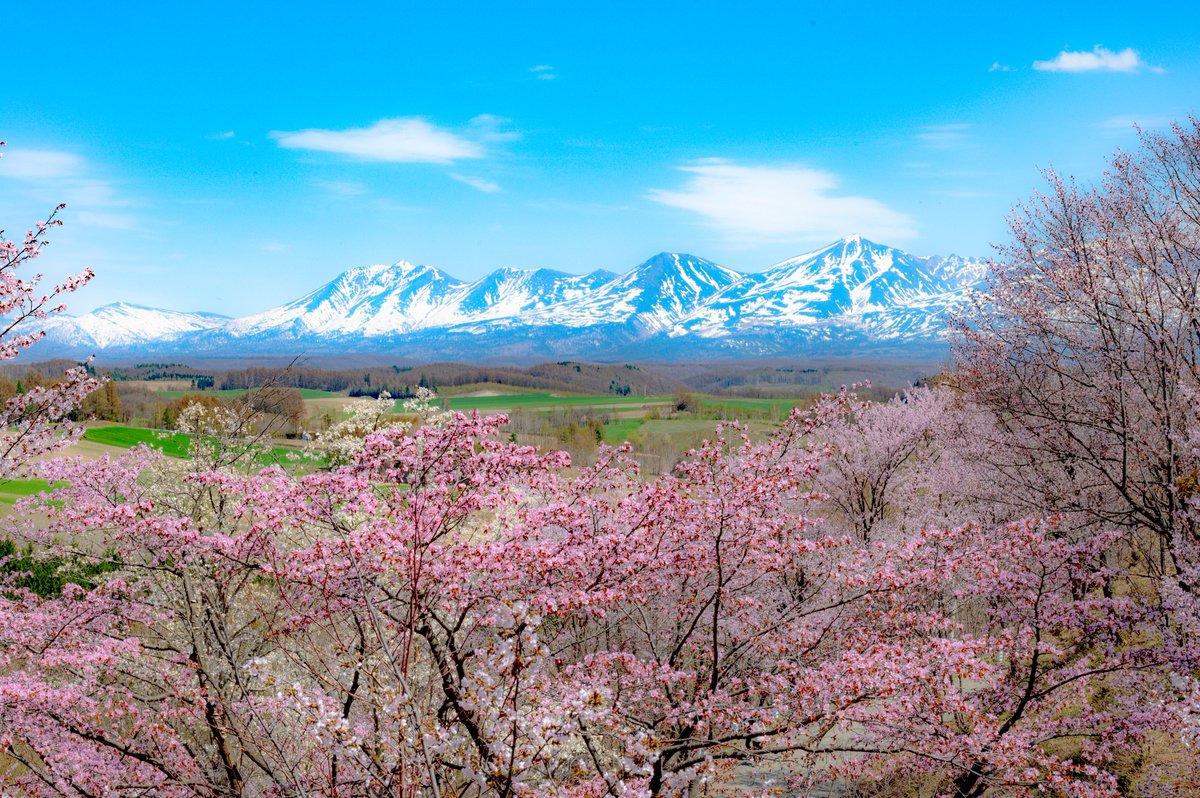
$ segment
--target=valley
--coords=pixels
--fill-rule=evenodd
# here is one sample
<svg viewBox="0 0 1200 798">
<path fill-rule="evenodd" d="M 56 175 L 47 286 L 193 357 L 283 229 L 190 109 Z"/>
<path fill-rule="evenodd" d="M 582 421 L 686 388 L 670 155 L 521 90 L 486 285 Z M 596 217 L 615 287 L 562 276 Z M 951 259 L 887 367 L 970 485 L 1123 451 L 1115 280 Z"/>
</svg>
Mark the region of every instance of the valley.
<svg viewBox="0 0 1200 798">
<path fill-rule="evenodd" d="M 420 387 L 435 390 L 435 410 L 508 416 L 505 433 L 514 441 L 544 450 L 567 450 L 575 464 L 593 463 L 602 445 L 627 445 L 648 476 L 669 471 L 689 449 L 699 445 L 723 419 L 748 423 L 757 439 L 777 429 L 795 405 L 808 405 L 823 392 L 836 392 L 842 385 L 859 384 L 861 394 L 883 400 L 938 373 L 944 364 L 937 359 L 791 358 L 747 360 L 604 364 L 566 360 L 523 367 L 491 367 L 447 362 L 404 365 L 380 363 L 359 368 L 330 369 L 299 363 L 287 367 L 251 366 L 229 369 L 201 360 L 190 363 L 154 362 L 125 366 L 97 361 L 93 373 L 108 380 L 108 387 L 90 397 L 78 417 L 88 425 L 82 439 L 66 453 L 92 457 L 119 452 L 143 444 L 173 458 L 189 458 L 196 440 L 177 429 L 181 413 L 190 403 L 258 415 L 254 432 L 264 432 L 259 465 L 277 463 L 289 468 L 313 455 L 312 442 L 384 393 L 391 396 L 385 412 L 394 419 L 406 418 L 405 403 Z M 33 365 L 7 364 L 0 368 L 0 395 L 10 395 L 58 378 L 69 361 L 49 361 Z"/>
</svg>

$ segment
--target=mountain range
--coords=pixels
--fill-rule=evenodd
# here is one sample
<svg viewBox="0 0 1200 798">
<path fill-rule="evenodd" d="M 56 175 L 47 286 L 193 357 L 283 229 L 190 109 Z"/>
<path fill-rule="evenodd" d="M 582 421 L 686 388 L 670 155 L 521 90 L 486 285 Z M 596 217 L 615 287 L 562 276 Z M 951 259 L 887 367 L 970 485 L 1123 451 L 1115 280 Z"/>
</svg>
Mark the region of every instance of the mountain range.
<svg viewBox="0 0 1200 798">
<path fill-rule="evenodd" d="M 944 345 L 944 312 L 963 301 L 967 292 L 984 287 L 986 262 L 964 257 L 920 257 L 852 235 L 822 248 L 748 275 L 688 254 L 661 253 L 621 275 L 601 270 L 578 276 L 551 270 L 499 269 L 471 283 L 460 280 L 435 267 L 404 262 L 353 268 L 299 299 L 240 319 L 202 312 L 183 313 L 116 302 L 77 317 L 61 315 L 48 318 L 38 354 L 132 356 L 150 354 L 222 357 L 230 356 L 371 353 L 428 359 L 472 360 L 570 357 L 594 360 L 758 356 L 799 352 L 831 354 L 877 350 L 926 350 Z"/>
</svg>

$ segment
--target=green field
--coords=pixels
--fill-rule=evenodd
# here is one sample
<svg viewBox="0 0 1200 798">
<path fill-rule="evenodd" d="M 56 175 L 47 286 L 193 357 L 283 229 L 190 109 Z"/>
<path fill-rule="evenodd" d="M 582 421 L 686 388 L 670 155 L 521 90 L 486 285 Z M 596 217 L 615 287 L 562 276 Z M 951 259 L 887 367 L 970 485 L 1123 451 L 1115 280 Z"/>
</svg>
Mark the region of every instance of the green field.
<svg viewBox="0 0 1200 798">
<path fill-rule="evenodd" d="M 604 442 L 611 445 L 618 445 L 627 441 L 634 441 L 641 426 L 645 423 L 644 419 L 636 418 L 622 419 L 604 424 L 603 429 Z"/>
<path fill-rule="evenodd" d="M 130 448 L 143 443 L 152 448 L 158 449 L 168 456 L 181 458 L 186 456 L 191 437 L 180 433 L 168 433 L 149 429 L 117 426 L 91 427 L 84 432 L 83 439 L 106 445 L 123 448 Z"/>
<path fill-rule="evenodd" d="M 730 419 L 744 417 L 767 418 L 781 420 L 787 417 L 794 406 L 811 404 L 811 400 L 788 398 L 761 399 L 753 398 L 705 398 L 701 400 L 704 413 L 718 415 Z"/>
<path fill-rule="evenodd" d="M 224 389 L 222 390 L 165 390 L 158 393 L 165 399 L 173 399 L 195 394 L 210 395 L 225 399 L 233 398 L 245 394 L 248 389 Z M 300 388 L 299 391 L 303 399 L 317 399 L 343 396 L 343 393 L 314 389 Z"/>
<path fill-rule="evenodd" d="M 51 488 L 50 483 L 39 479 L 9 479 L 0 481 L 0 504 L 10 505 L 21 498 L 44 492 L 48 492 Z M 61 485 L 63 483 L 57 483 L 56 487 Z"/>
<path fill-rule="evenodd" d="M 676 399 L 670 396 L 558 395 L 550 393 L 519 393 L 487 396 L 454 396 L 443 400 L 449 410 L 478 409 L 482 411 L 513 409 L 545 409 L 591 407 L 659 406 L 673 403 Z M 740 414 L 751 414 L 761 417 L 786 415 L 796 403 L 802 403 L 806 400 L 787 398 L 758 399 L 754 398 L 706 398 L 701 399 L 703 410 L 706 414 L 736 416 Z M 401 409 L 401 402 L 397 401 L 397 410 Z"/>
<path fill-rule="evenodd" d="M 667 404 L 673 401 L 672 397 L 655 396 L 583 395 L 557 395 L 549 393 L 526 393 L 489 396 L 462 396 L 450 397 L 444 401 L 449 410 L 466 410 L 477 409 L 483 411 L 511 409 L 544 408 L 627 406 L 638 406 Z M 402 402 L 397 402 L 397 410 L 401 410 Z"/>
<path fill-rule="evenodd" d="M 110 446 L 124 448 L 131 448 L 143 443 L 152 448 L 158 449 L 169 457 L 186 458 L 193 437 L 182 433 L 168 433 L 150 429 L 116 426 L 90 427 L 84 434 L 83 439 Z M 256 459 L 258 463 L 265 465 L 276 464 L 286 465 L 290 462 L 287 456 L 297 453 L 298 449 L 282 446 L 276 446 L 258 455 Z"/>
</svg>

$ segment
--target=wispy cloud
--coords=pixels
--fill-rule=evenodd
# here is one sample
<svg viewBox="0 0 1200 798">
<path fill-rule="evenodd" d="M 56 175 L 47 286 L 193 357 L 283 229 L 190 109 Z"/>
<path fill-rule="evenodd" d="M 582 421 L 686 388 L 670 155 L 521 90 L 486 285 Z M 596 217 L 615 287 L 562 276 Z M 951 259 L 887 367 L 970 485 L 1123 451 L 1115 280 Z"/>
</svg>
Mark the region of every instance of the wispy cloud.
<svg viewBox="0 0 1200 798">
<path fill-rule="evenodd" d="M 16 184 L 16 189 L 50 207 L 63 201 L 69 205 L 71 222 L 83 226 L 123 229 L 134 229 L 137 225 L 136 218 L 126 210 L 134 203 L 122 195 L 112 181 L 97 176 L 97 171 L 84 157 L 65 151 L 15 148 L 6 152 L 0 163 L 0 180 Z"/>
<path fill-rule="evenodd" d="M 332 194 L 342 197 L 346 197 L 361 196 L 367 192 L 366 186 L 361 183 L 353 181 L 323 180 L 314 181 L 314 185 Z"/>
<path fill-rule="evenodd" d="M 15 149 L 3 153 L 2 176 L 30 182 L 69 178 L 79 176 L 85 169 L 84 159 L 72 153 L 60 151 L 25 149 Z"/>
<path fill-rule="evenodd" d="M 476 116 L 469 120 L 469 128 L 468 135 L 476 140 L 487 143 L 511 141 L 520 138 L 520 133 L 505 128 L 511 123 L 510 119 L 492 114 L 484 113 Z"/>
<path fill-rule="evenodd" d="M 284 148 L 335 153 L 370 161 L 451 164 L 459 160 L 484 158 L 487 153 L 484 142 L 493 136 L 497 118 L 485 115 L 474 119 L 467 131 L 456 131 L 436 125 L 421 117 L 407 117 L 383 119 L 368 127 L 334 130 L 313 128 L 296 131 L 273 131 L 270 135 Z"/>
<path fill-rule="evenodd" d="M 1162 72 L 1163 68 L 1147 64 L 1136 50 L 1129 48 L 1116 52 L 1098 45 L 1091 51 L 1060 51 L 1053 59 L 1033 61 L 1033 68 L 1040 71 L 1067 72 L 1113 71 L 1118 72 L 1135 72 L 1145 69 L 1155 72 Z"/>
<path fill-rule="evenodd" d="M 747 166 L 720 159 L 711 159 L 678 169 L 690 176 L 681 190 L 653 189 L 648 196 L 655 202 L 696 212 L 711 226 L 734 238 L 768 242 L 821 242 L 857 231 L 884 240 L 912 239 L 916 235 L 914 219 L 873 199 L 835 194 L 839 181 L 835 175 L 800 165 Z"/>
<path fill-rule="evenodd" d="M 236 132 L 232 130 L 228 130 L 210 134 L 209 138 L 215 140 L 229 140 L 236 137 Z"/>
<path fill-rule="evenodd" d="M 529 72 L 533 74 L 538 80 L 553 80 L 557 77 L 555 67 L 551 65 L 541 64 L 529 68 Z"/>
<path fill-rule="evenodd" d="M 450 173 L 448 176 L 455 180 L 463 183 L 485 193 L 493 193 L 501 191 L 501 187 L 497 183 L 483 178 L 455 173 Z"/>
<path fill-rule="evenodd" d="M 1136 127 L 1147 129 L 1165 127 L 1169 126 L 1173 120 L 1171 116 L 1149 115 L 1121 115 L 1108 118 L 1095 123 L 1094 127 L 1102 130 L 1124 132 L 1130 132 Z"/>
<path fill-rule="evenodd" d="M 963 123 L 923 126 L 916 135 L 917 139 L 926 143 L 944 146 L 961 143 L 970 138 L 970 125 Z"/>
<path fill-rule="evenodd" d="M 994 61 L 987 71 L 992 72 L 1011 72 L 1015 69 L 1010 65 L 1002 64 L 998 61 Z"/>
</svg>

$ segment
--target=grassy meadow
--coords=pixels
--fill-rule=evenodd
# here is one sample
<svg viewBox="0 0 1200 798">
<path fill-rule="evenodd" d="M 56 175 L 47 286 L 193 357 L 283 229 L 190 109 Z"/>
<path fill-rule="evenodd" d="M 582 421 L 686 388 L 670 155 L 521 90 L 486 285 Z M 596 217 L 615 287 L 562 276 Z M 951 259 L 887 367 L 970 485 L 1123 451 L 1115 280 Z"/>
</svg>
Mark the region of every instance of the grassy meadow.
<svg viewBox="0 0 1200 798">
<path fill-rule="evenodd" d="M 50 491 L 53 486 L 45 480 L 37 479 L 9 479 L 0 481 L 0 505 L 10 506 L 20 499 L 33 495 Z"/>
</svg>

